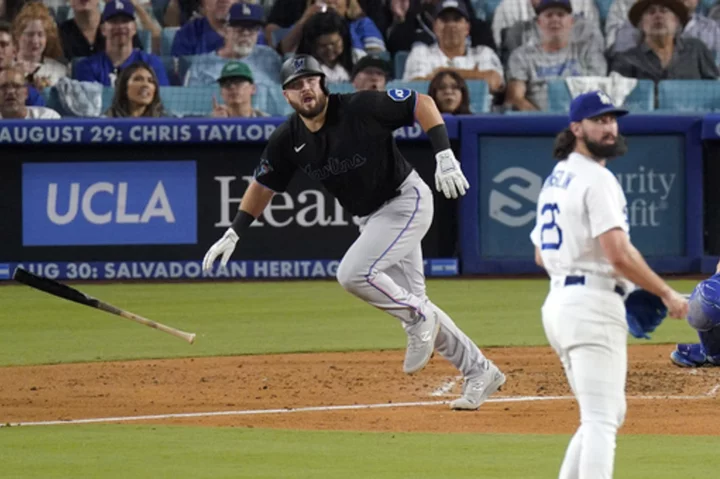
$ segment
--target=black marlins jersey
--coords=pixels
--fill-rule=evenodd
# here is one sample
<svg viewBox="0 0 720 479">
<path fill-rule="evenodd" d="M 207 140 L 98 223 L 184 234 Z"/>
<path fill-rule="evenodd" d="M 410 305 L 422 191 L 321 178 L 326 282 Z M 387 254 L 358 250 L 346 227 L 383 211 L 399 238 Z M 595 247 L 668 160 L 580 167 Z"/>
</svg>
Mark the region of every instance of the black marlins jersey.
<svg viewBox="0 0 720 479">
<path fill-rule="evenodd" d="M 366 216 L 397 195 L 397 189 L 413 169 L 399 151 L 394 140 L 393 131 L 402 126 L 413 124 L 417 94 L 409 90 L 391 90 L 387 92 L 367 91 L 343 95 L 329 94 L 327 113 L 324 126 L 315 133 L 310 131 L 296 113 L 273 132 L 261 157 L 261 161 L 255 172 L 255 179 L 263 185 L 277 192 L 284 192 L 296 171 L 300 170 L 311 178 L 320 181 L 325 187 L 352 216 Z"/>
</svg>

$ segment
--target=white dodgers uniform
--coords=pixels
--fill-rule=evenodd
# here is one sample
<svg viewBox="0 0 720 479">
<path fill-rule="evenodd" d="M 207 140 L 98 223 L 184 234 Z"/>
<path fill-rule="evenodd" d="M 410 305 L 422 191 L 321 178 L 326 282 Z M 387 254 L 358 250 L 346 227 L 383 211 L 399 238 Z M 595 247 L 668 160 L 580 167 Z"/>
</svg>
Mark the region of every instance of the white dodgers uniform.
<svg viewBox="0 0 720 479">
<path fill-rule="evenodd" d="M 578 153 L 571 153 L 567 160 L 559 161 L 545 182 L 538 199 L 536 224 L 531 234 L 532 243 L 540 250 L 543 264 L 551 279 L 550 291 L 542 307 L 542 321 L 549 343 L 559 356 L 580 409 L 580 426 L 570 443 L 560 473 L 560 479 L 608 479 L 612 477 L 616 434 L 624 419 L 626 409 L 625 388 L 627 365 L 627 325 L 625 315 L 624 296 L 632 286 L 630 282 L 616 275 L 600 246 L 599 235 L 617 227 L 629 233 L 625 195 L 615 176 L 603 165 Z"/>
</svg>

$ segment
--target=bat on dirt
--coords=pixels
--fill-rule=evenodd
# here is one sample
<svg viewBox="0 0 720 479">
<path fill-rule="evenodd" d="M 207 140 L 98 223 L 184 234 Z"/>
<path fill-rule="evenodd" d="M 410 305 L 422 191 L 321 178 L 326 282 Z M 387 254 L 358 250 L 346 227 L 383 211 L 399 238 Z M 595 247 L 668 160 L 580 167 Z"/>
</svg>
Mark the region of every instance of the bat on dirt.
<svg viewBox="0 0 720 479">
<path fill-rule="evenodd" d="M 169 326 L 156 322 L 122 309 L 116 307 L 110 304 L 90 296 L 78 290 L 56 281 L 48 278 L 38 276 L 28 271 L 18 267 L 14 270 L 13 277 L 14 280 L 41 291 L 57 296 L 61 298 L 105 311 L 156 329 L 182 339 L 191 344 L 195 341 L 196 334 L 185 332 Z"/>
</svg>

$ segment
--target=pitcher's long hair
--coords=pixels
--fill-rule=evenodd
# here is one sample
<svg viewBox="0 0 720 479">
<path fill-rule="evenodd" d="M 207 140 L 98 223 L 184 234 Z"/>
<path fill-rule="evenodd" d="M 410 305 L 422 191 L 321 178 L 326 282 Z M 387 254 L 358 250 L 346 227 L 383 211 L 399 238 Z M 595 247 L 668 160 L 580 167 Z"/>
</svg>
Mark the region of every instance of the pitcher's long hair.
<svg viewBox="0 0 720 479">
<path fill-rule="evenodd" d="M 554 142 L 553 153 L 554 158 L 560 161 L 564 160 L 574 151 L 576 144 L 576 137 L 570 129 L 571 128 L 567 127 L 557 135 Z"/>
</svg>

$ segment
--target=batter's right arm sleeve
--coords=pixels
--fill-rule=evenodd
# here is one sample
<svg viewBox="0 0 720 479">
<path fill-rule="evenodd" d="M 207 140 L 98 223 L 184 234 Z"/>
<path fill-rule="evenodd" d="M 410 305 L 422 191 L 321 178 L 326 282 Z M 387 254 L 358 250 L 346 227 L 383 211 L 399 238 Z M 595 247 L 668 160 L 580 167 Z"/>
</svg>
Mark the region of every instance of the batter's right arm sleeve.
<svg viewBox="0 0 720 479">
<path fill-rule="evenodd" d="M 585 197 L 585 206 L 588 212 L 591 234 L 592 238 L 597 238 L 602 234 L 614 228 L 620 228 L 627 232 L 629 228 L 627 216 L 627 205 L 624 194 L 617 180 L 609 170 L 605 170 L 595 178 L 588 188 Z"/>
<path fill-rule="evenodd" d="M 254 174 L 254 179 L 259 183 L 271 190 L 277 192 L 282 192 L 286 190 L 297 168 L 295 164 L 289 161 L 287 153 L 291 147 L 289 141 L 290 136 L 285 124 L 273 132 L 261 156 L 260 162 L 256 168 Z"/>
</svg>

